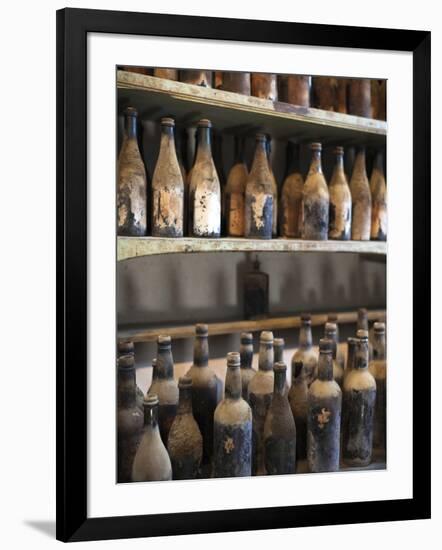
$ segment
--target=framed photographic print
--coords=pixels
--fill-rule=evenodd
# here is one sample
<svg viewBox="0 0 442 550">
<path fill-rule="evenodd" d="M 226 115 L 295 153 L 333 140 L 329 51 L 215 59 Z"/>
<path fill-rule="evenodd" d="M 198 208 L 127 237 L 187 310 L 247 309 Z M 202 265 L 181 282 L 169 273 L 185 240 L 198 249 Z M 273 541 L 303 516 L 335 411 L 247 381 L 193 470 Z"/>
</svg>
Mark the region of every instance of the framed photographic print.
<svg viewBox="0 0 442 550">
<path fill-rule="evenodd" d="M 430 32 L 72 9 L 57 12 L 57 539 L 71 541 L 430 518 Z"/>
</svg>

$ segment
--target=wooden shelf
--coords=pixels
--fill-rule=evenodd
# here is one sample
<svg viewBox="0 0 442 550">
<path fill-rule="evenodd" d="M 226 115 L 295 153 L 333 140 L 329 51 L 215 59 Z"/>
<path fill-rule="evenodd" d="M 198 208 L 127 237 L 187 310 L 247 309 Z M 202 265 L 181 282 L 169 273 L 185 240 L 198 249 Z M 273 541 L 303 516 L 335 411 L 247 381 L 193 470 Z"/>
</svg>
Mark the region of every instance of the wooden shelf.
<svg viewBox="0 0 442 550">
<path fill-rule="evenodd" d="M 119 91 L 120 109 L 130 104 L 138 109 L 142 117 L 158 119 L 166 115 L 173 115 L 178 124 L 192 125 L 202 118 L 210 118 L 217 129 L 230 133 L 251 133 L 262 131 L 269 133 L 275 138 L 283 139 L 294 138 L 304 141 L 318 140 L 325 144 L 363 144 L 377 146 L 385 144 L 387 129 L 387 122 L 316 109 L 301 107 L 215 89 L 202 87 L 124 71 L 117 71 L 117 86 Z"/>
<path fill-rule="evenodd" d="M 209 336 L 232 334 L 233 333 L 239 333 L 244 331 L 251 332 L 266 330 L 279 330 L 295 328 L 299 328 L 301 324 L 300 316 L 287 316 L 285 317 L 276 317 L 257 320 L 241 320 L 213 323 L 208 323 L 209 331 Z M 140 327 L 121 327 L 118 331 L 118 340 L 121 342 L 155 342 L 160 334 L 165 334 L 170 335 L 173 340 L 191 338 L 195 337 L 195 326 L 193 325 L 165 326 L 152 328 Z M 357 312 L 352 311 L 350 312 L 337 312 L 339 324 L 357 323 Z M 312 326 L 320 326 L 325 324 L 327 317 L 331 312 L 319 313 L 311 315 Z M 385 317 L 385 310 L 372 310 L 368 311 L 368 317 L 371 321 L 380 319 Z"/>
</svg>

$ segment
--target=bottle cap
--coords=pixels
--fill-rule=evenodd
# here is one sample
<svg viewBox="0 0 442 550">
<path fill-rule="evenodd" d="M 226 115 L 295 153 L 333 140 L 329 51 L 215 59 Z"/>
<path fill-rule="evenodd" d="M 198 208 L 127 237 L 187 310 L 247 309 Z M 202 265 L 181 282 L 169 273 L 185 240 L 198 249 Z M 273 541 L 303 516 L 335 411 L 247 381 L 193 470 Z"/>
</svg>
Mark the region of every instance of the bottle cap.
<svg viewBox="0 0 442 550">
<path fill-rule="evenodd" d="M 332 351 L 332 341 L 328 338 L 321 338 L 319 341 L 319 349 L 321 353 L 331 353 Z"/>
<path fill-rule="evenodd" d="M 155 394 L 150 394 L 148 393 L 144 398 L 144 402 L 143 402 L 145 406 L 152 407 L 156 405 L 158 405 L 159 401 L 158 396 Z"/>
<path fill-rule="evenodd" d="M 183 376 L 179 378 L 178 385 L 179 388 L 188 388 L 192 387 L 192 380 L 190 377 L 186 376 Z"/>
<path fill-rule="evenodd" d="M 239 367 L 240 365 L 240 354 L 237 352 L 229 352 L 227 355 L 227 363 L 228 367 Z"/>
<path fill-rule="evenodd" d="M 332 334 L 336 333 L 337 329 L 337 325 L 335 323 L 327 322 L 325 325 L 325 333 L 328 334 Z"/>
<path fill-rule="evenodd" d="M 208 119 L 200 119 L 198 123 L 198 127 L 211 128 L 212 126 L 212 124 L 210 120 Z"/>
<path fill-rule="evenodd" d="M 322 144 L 318 142 L 314 142 L 310 144 L 312 145 L 310 146 L 312 151 L 321 151 L 322 149 Z"/>
<path fill-rule="evenodd" d="M 368 340 L 368 331 L 361 329 L 359 329 L 356 335 L 359 340 Z"/>
<path fill-rule="evenodd" d="M 276 372 L 286 372 L 287 368 L 286 364 L 283 362 L 278 362 L 274 364 L 273 369 Z"/>
<path fill-rule="evenodd" d="M 134 352 L 134 343 L 131 341 L 127 342 L 118 342 L 118 352 L 123 355 L 126 354 L 133 354 Z"/>
<path fill-rule="evenodd" d="M 279 346 L 283 347 L 285 345 L 285 341 L 284 338 L 274 338 L 274 346 L 278 347 Z"/>
<path fill-rule="evenodd" d="M 161 120 L 161 125 L 165 126 L 169 126 L 173 127 L 175 126 L 175 122 L 173 118 L 169 117 L 163 117 Z"/>
<path fill-rule="evenodd" d="M 377 333 L 381 333 L 379 334 L 385 333 L 385 323 L 381 322 L 375 322 L 373 326 L 374 328 L 374 332 Z"/>
<path fill-rule="evenodd" d="M 138 116 L 138 112 L 137 112 L 136 108 L 130 106 L 125 109 L 124 114 L 127 116 L 131 116 L 136 117 Z"/>
<path fill-rule="evenodd" d="M 208 325 L 206 324 L 197 324 L 195 327 L 195 331 L 197 335 L 201 335 L 206 336 L 208 335 Z"/>
<path fill-rule="evenodd" d="M 273 343 L 273 333 L 270 331 L 262 331 L 260 335 L 260 341 L 264 343 Z"/>
<path fill-rule="evenodd" d="M 240 336 L 240 340 L 242 344 L 249 344 L 253 343 L 253 334 L 251 333 L 242 332 Z"/>
<path fill-rule="evenodd" d="M 129 368 L 133 367 L 135 363 L 133 354 L 124 354 L 126 355 L 121 355 L 118 359 L 118 367 L 121 368 Z"/>
<path fill-rule="evenodd" d="M 167 347 L 171 346 L 171 337 L 168 335 L 159 335 L 158 338 L 158 345 L 162 347 Z"/>
</svg>

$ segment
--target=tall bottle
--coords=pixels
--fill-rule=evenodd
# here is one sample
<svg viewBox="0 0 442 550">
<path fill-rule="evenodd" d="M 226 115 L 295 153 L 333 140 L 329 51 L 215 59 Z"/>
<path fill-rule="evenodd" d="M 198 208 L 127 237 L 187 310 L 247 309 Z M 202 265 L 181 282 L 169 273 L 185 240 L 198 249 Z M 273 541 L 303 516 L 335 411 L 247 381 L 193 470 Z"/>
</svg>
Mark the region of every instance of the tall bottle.
<svg viewBox="0 0 442 550">
<path fill-rule="evenodd" d="M 274 208 L 274 183 L 272 175 L 269 168 L 266 150 L 266 138 L 264 134 L 257 134 L 255 154 L 251 170 L 247 178 L 245 198 L 245 237 L 256 238 L 270 239 L 272 235 Z"/>
<path fill-rule="evenodd" d="M 245 194 L 248 172 L 244 157 L 244 148 L 245 138 L 242 136 L 235 136 L 235 158 L 234 163 L 229 173 L 225 190 L 225 210 L 227 219 L 226 224 L 227 236 L 240 237 L 244 236 L 245 226 Z"/>
<path fill-rule="evenodd" d="M 152 180 L 152 235 L 158 237 L 183 237 L 184 198 L 184 183 L 181 169 L 178 162 L 174 137 L 174 128 L 175 124 L 172 118 L 165 117 L 161 119 L 161 141 L 159 154 Z"/>
<path fill-rule="evenodd" d="M 298 348 L 295 352 L 292 358 L 292 373 L 294 370 L 296 362 L 302 362 L 305 379 L 309 387 L 317 375 L 318 359 L 318 354 L 313 348 L 312 342 L 311 319 L 310 314 L 305 314 L 301 314 L 301 325 L 299 333 L 299 337 Z"/>
<path fill-rule="evenodd" d="M 202 457 L 203 442 L 201 433 L 192 413 L 192 380 L 188 377 L 180 377 L 178 382 L 179 392 L 179 402 L 177 414 L 171 426 L 167 444 L 167 448 L 171 461 L 173 476 L 173 480 L 192 479 L 198 478 Z"/>
<path fill-rule="evenodd" d="M 218 385 L 218 380 L 214 372 L 209 366 L 208 326 L 204 324 L 197 324 L 195 328 L 194 357 L 193 364 L 186 375 L 192 379 L 192 403 L 193 413 L 203 437 L 203 463 L 208 464 L 211 460 L 213 449 L 213 424 L 214 412 L 218 403 L 219 398 Z"/>
<path fill-rule="evenodd" d="M 371 220 L 371 196 L 369 184 L 366 172 L 365 152 L 365 148 L 360 147 L 357 154 L 350 183 L 350 187 L 352 199 L 352 240 L 359 240 L 363 241 L 370 240 Z"/>
<path fill-rule="evenodd" d="M 119 354 L 118 360 L 118 364 L 123 367 L 132 368 L 134 369 L 134 373 L 136 372 L 135 367 L 135 359 L 134 352 L 128 352 L 127 353 Z M 142 391 L 139 387 L 135 381 L 136 402 L 141 411 L 143 410 L 144 395 Z M 121 349 L 130 349 L 130 346 L 124 344 Z M 133 344 L 131 341 L 132 347 L 133 350 Z M 120 344 L 119 347 L 120 350 Z"/>
<path fill-rule="evenodd" d="M 312 155 L 312 159 L 308 175 L 303 188 L 303 238 L 309 240 L 327 240 L 328 236 L 329 214 L 329 192 L 325 178 L 322 171 L 321 158 L 322 145 L 319 143 L 311 143 Z"/>
<path fill-rule="evenodd" d="M 205 87 L 211 87 L 213 78 L 212 71 L 203 70 L 199 69 L 194 69 L 192 70 L 180 70 L 179 75 L 180 81 L 185 83 Z"/>
<path fill-rule="evenodd" d="M 358 340 L 354 367 L 346 377 L 343 392 L 343 427 L 342 448 L 343 460 L 348 464 L 354 466 L 366 466 L 371 462 L 373 438 L 373 425 L 376 397 L 376 382 L 368 368 L 368 335 L 367 331 L 358 330 L 357 334 Z"/>
<path fill-rule="evenodd" d="M 274 361 L 273 342 L 273 332 L 263 331 L 260 336 L 260 341 L 258 371 L 249 383 L 249 401 L 253 415 L 253 446 L 252 473 L 255 475 L 265 475 L 265 465 L 264 458 L 265 454 L 264 445 L 264 424 L 267 412 L 272 400 L 274 381 L 273 365 Z"/>
<path fill-rule="evenodd" d="M 308 403 L 308 385 L 306 379 L 302 361 L 296 361 L 292 367 L 292 383 L 288 395 L 288 399 L 295 423 L 296 427 L 296 451 L 297 461 L 306 459 L 307 453 L 307 425 Z"/>
<path fill-rule="evenodd" d="M 321 339 L 319 345 L 319 351 L 318 377 L 310 386 L 308 394 L 307 445 L 307 455 L 310 472 L 330 472 L 339 470 L 340 452 L 340 432 L 341 426 L 342 392 L 338 385 L 333 379 L 332 343 L 327 339 Z"/>
<path fill-rule="evenodd" d="M 330 340 L 332 348 L 333 370 L 333 377 L 340 387 L 342 388 L 344 373 L 344 368 L 342 364 L 337 360 L 337 351 L 338 347 L 337 334 L 337 327 L 335 323 L 326 322 L 325 328 L 324 337 Z"/>
<path fill-rule="evenodd" d="M 211 122 L 206 119 L 201 119 L 198 124 L 198 146 L 196 159 L 191 174 L 189 193 L 189 219 L 191 232 L 191 236 L 198 237 L 219 237 L 221 228 L 221 191 L 220 184 L 211 152 Z"/>
<path fill-rule="evenodd" d="M 253 356 L 253 334 L 242 332 L 240 338 L 240 366 L 241 374 L 242 396 L 248 402 L 248 387 L 251 380 L 256 373 L 256 370 L 252 368 Z"/>
<path fill-rule="evenodd" d="M 344 383 L 345 385 L 345 380 L 348 375 L 354 367 L 355 361 L 356 351 L 358 339 L 354 337 L 348 337 L 347 340 L 347 359 L 346 366 L 344 372 Z"/>
<path fill-rule="evenodd" d="M 370 118 L 372 116 L 371 95 L 371 84 L 370 79 L 362 79 L 349 79 L 348 90 L 348 113 L 353 115 Z"/>
<path fill-rule="evenodd" d="M 287 144 L 287 170 L 285 179 L 283 184 L 281 198 L 281 233 L 283 237 L 292 238 L 301 238 L 302 234 L 302 204 L 304 180 L 299 168 L 299 145 L 289 141 Z"/>
<path fill-rule="evenodd" d="M 349 240 L 351 235 L 351 216 L 352 200 L 350 190 L 344 170 L 344 148 L 339 146 L 335 148 L 336 163 L 330 183 L 329 189 L 330 199 L 329 226 L 329 238 L 337 240 Z"/>
<path fill-rule="evenodd" d="M 376 400 L 374 418 L 373 447 L 375 451 L 385 454 L 386 448 L 386 386 L 387 368 L 385 342 L 385 324 L 377 321 L 374 325 L 374 334 L 373 357 L 369 364 L 369 370 L 376 382 Z"/>
<path fill-rule="evenodd" d="M 267 474 L 271 475 L 295 473 L 296 465 L 296 441 L 297 435 L 295 423 L 286 392 L 286 376 L 287 366 L 282 362 L 276 362 L 273 367 L 274 373 L 274 388 L 272 400 L 267 412 L 264 425 L 264 434 L 265 466 Z"/>
<path fill-rule="evenodd" d="M 266 149 L 269 169 L 271 176 L 272 185 L 273 191 L 273 202 L 272 225 L 272 235 L 273 237 L 277 236 L 278 228 L 278 212 L 279 202 L 278 191 L 278 187 L 272 166 L 272 160 L 271 137 L 267 135 L 266 140 Z"/>
<path fill-rule="evenodd" d="M 178 402 L 178 389 L 177 384 L 174 378 L 174 369 L 173 358 L 171 348 L 171 336 L 159 335 L 157 342 L 157 355 L 155 369 L 155 376 L 147 393 L 157 395 L 159 402 L 159 426 L 161 437 L 166 446 L 170 428 L 176 415 Z"/>
<path fill-rule="evenodd" d="M 386 241 L 387 237 L 387 196 L 386 184 L 383 169 L 383 159 L 382 152 L 378 151 L 376 155 L 370 180 L 370 187 L 372 206 L 371 231 L 371 240 Z"/>
<path fill-rule="evenodd" d="M 241 385 L 240 354 L 236 352 L 230 352 L 227 356 L 227 370 L 225 384 L 225 397 L 218 405 L 214 414 L 214 439 L 213 462 L 213 477 L 242 477 L 251 475 L 252 457 L 252 412 L 250 406 L 241 396 L 242 390 Z"/>
<path fill-rule="evenodd" d="M 246 273 L 244 277 L 244 313 L 245 319 L 253 319 L 253 320 L 265 318 L 268 316 L 269 310 L 269 275 L 260 270 L 260 263 L 257 256 L 253 263 L 253 270 Z"/>
<path fill-rule="evenodd" d="M 147 221 L 147 179 L 145 167 L 139 150 L 137 134 L 137 110 L 129 106 L 125 111 L 125 132 L 119 156 L 118 164 L 117 206 L 118 214 L 117 229 L 118 235 L 127 236 L 142 236 L 146 235 Z"/>
<path fill-rule="evenodd" d="M 250 73 L 246 72 L 223 72 L 222 75 L 222 86 L 221 86 L 223 90 L 241 94 L 250 96 L 251 92 L 251 77 Z"/>
<path fill-rule="evenodd" d="M 132 481 L 136 482 L 153 481 L 164 481 L 172 479 L 172 469 L 170 459 L 165 446 L 161 438 L 158 426 L 158 397 L 154 394 L 148 394 L 145 399 L 144 404 L 144 428 L 142 438 L 136 453 L 132 469 Z"/>
<path fill-rule="evenodd" d="M 278 97 L 277 88 L 277 78 L 276 74 L 266 73 L 251 73 L 251 95 L 264 99 L 267 99 L 272 101 L 276 101 Z"/>
<path fill-rule="evenodd" d="M 135 370 L 132 356 L 121 356 L 118 362 L 117 381 L 117 399 L 118 403 L 117 420 L 117 483 L 123 483 L 130 482 L 132 467 L 136 451 L 140 442 L 144 423 L 143 418 L 143 413 L 137 404 L 136 397 Z M 131 361 L 126 360 L 129 357 Z"/>
</svg>

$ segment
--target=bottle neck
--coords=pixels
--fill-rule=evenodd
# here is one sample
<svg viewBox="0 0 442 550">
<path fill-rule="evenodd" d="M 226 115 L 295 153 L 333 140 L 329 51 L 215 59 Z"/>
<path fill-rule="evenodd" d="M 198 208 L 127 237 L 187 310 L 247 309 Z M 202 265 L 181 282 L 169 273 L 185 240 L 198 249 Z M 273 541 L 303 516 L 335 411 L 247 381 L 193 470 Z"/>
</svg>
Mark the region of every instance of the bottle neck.
<svg viewBox="0 0 442 550">
<path fill-rule="evenodd" d="M 333 358 L 331 352 L 320 352 L 318 362 L 318 379 L 324 381 L 329 381 L 333 380 Z"/>
<path fill-rule="evenodd" d="M 284 395 L 285 391 L 286 375 L 286 371 L 284 370 L 276 370 L 275 368 L 274 375 L 274 395 Z"/>
<path fill-rule="evenodd" d="M 385 333 L 376 333 L 376 331 L 374 335 L 373 350 L 373 359 L 380 360 L 385 360 L 386 356 L 385 345 L 386 340 L 385 339 Z"/>
<path fill-rule="evenodd" d="M 284 344 L 274 344 L 274 363 L 281 362 L 283 361 L 283 358 Z"/>
<path fill-rule="evenodd" d="M 376 169 L 382 173 L 383 173 L 383 156 L 382 152 L 378 151 L 375 157 L 373 165 L 373 169 Z"/>
<path fill-rule="evenodd" d="M 359 370 L 363 370 L 368 368 L 368 359 L 369 355 L 368 346 L 368 340 L 360 340 L 358 343 L 355 357 L 354 368 Z"/>
<path fill-rule="evenodd" d="M 245 141 L 243 137 L 236 137 L 235 140 L 234 164 L 239 164 L 244 163 L 244 155 Z"/>
<path fill-rule="evenodd" d="M 256 143 L 255 153 L 252 165 L 251 172 L 259 171 L 263 169 L 269 172 L 269 167 L 266 149 L 265 140 L 258 140 Z"/>
<path fill-rule="evenodd" d="M 343 153 L 338 153 L 336 154 L 335 167 L 335 173 L 344 173 L 344 158 Z"/>
<path fill-rule="evenodd" d="M 299 348 L 304 349 L 310 349 L 312 346 L 312 339 L 311 324 L 309 323 L 303 323 L 300 328 L 299 339 Z"/>
<path fill-rule="evenodd" d="M 170 345 L 166 347 L 158 346 L 157 355 L 157 359 L 155 368 L 155 372 L 156 378 L 160 380 L 169 379 L 173 379 L 173 375 L 174 367 L 171 347 Z"/>
<path fill-rule="evenodd" d="M 356 350 L 356 342 L 352 342 L 348 344 L 347 368 L 350 370 L 354 369 Z"/>
<path fill-rule="evenodd" d="M 144 405 L 144 423 L 146 428 L 158 429 L 158 405 L 150 406 L 152 405 Z"/>
<path fill-rule="evenodd" d="M 287 164 L 286 177 L 291 174 L 300 172 L 300 156 L 299 145 L 294 143 L 288 142 L 287 147 Z"/>
<path fill-rule="evenodd" d="M 225 397 L 231 399 L 240 399 L 242 390 L 240 369 L 239 366 L 228 366 L 226 375 L 225 386 Z"/>
<path fill-rule="evenodd" d="M 368 331 L 368 316 L 366 311 L 359 311 L 358 313 L 358 317 L 357 330 L 363 330 Z"/>
<path fill-rule="evenodd" d="M 123 368 L 118 368 L 118 403 L 120 407 L 130 408 L 136 406 L 136 391 L 135 368 L 130 368 L 127 367 Z"/>
<path fill-rule="evenodd" d="M 309 171 L 309 175 L 311 175 L 317 173 L 322 173 L 321 151 L 313 151 L 312 153 L 312 157 L 310 166 Z"/>
<path fill-rule="evenodd" d="M 298 383 L 302 378 L 302 373 L 303 363 L 298 361 L 299 362 L 295 362 L 292 368 L 292 384 Z"/>
<path fill-rule="evenodd" d="M 241 368 L 245 369 L 252 368 L 253 354 L 253 345 L 251 344 L 241 344 L 240 347 L 240 356 Z"/>
<path fill-rule="evenodd" d="M 208 367 L 209 355 L 208 337 L 203 335 L 196 335 L 194 346 L 194 365 L 198 367 Z"/>
<path fill-rule="evenodd" d="M 337 352 L 337 335 L 336 331 L 325 331 L 325 338 L 329 339 L 331 340 L 331 344 L 332 356 L 333 360 L 336 360 Z"/>
<path fill-rule="evenodd" d="M 197 149 L 196 162 L 212 156 L 211 149 L 211 129 L 207 127 L 199 127 L 197 134 Z"/>
<path fill-rule="evenodd" d="M 271 371 L 273 368 L 274 360 L 274 356 L 273 343 L 269 342 L 261 342 L 259 352 L 259 360 L 258 367 L 259 365 L 259 370 L 264 371 Z"/>
<path fill-rule="evenodd" d="M 171 152 L 176 154 L 175 147 L 174 133 L 174 129 L 172 126 L 164 125 L 162 127 L 161 134 L 160 153 L 167 150 Z"/>
<path fill-rule="evenodd" d="M 136 139 L 137 137 L 137 117 L 131 115 L 127 115 L 126 118 L 125 127 L 127 138 L 132 139 Z"/>
<path fill-rule="evenodd" d="M 365 154 L 365 150 L 360 150 L 357 154 L 355 161 L 354 167 L 354 171 L 357 172 L 361 173 L 366 175 L 366 167 Z"/>
<path fill-rule="evenodd" d="M 177 414 L 192 414 L 192 393 L 191 386 L 187 387 L 179 387 L 179 402 L 178 407 Z"/>
</svg>

